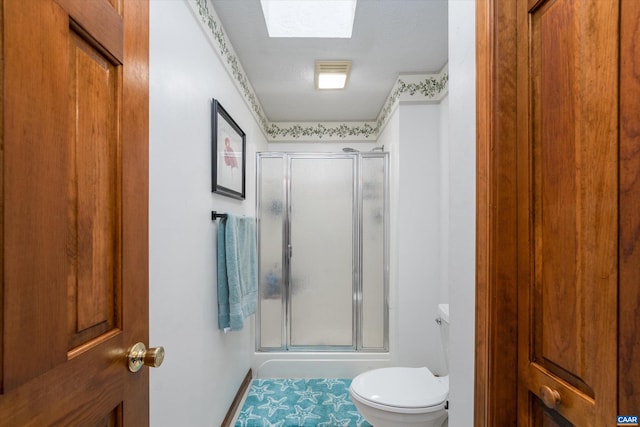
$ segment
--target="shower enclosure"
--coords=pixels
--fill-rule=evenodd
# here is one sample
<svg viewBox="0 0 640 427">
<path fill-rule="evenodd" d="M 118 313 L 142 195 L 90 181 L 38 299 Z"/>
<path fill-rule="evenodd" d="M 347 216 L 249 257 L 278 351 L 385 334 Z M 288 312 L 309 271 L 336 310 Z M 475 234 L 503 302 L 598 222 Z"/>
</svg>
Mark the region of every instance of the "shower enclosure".
<svg viewBox="0 0 640 427">
<path fill-rule="evenodd" d="M 388 153 L 279 153 L 259 153 L 257 157 L 257 201 L 259 244 L 259 278 L 260 296 L 257 327 L 257 349 L 263 351 L 388 351 L 388 169 Z"/>
</svg>

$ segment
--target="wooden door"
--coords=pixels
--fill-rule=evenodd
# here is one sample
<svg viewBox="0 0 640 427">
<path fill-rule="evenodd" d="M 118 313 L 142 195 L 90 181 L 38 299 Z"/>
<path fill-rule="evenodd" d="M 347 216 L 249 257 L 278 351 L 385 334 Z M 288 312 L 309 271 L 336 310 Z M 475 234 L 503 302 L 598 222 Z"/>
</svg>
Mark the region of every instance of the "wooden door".
<svg viewBox="0 0 640 427">
<path fill-rule="evenodd" d="M 127 371 L 126 350 L 137 341 L 148 343 L 148 265 L 147 204 L 148 182 L 148 0 L 4 0 L 2 4 L 2 57 L 1 198 L 2 202 L 0 284 L 0 426 L 148 425 L 148 369 L 135 374 Z"/>
<path fill-rule="evenodd" d="M 517 83 L 518 251 L 518 371 L 519 375 L 518 426 L 614 426 L 617 407 L 618 205 L 618 131 L 619 5 L 614 1 L 588 0 L 519 0 L 518 5 Z"/>
</svg>

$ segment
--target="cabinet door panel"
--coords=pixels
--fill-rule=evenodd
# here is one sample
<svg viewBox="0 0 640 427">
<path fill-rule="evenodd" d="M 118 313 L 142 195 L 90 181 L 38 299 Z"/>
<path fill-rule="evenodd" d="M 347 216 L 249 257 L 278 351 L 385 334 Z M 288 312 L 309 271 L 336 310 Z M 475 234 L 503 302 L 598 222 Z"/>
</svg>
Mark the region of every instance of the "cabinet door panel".
<svg viewBox="0 0 640 427">
<path fill-rule="evenodd" d="M 519 344 L 520 406 L 528 409 L 519 415 L 523 425 L 561 425 L 565 422 L 582 426 L 610 424 L 616 413 L 616 379 L 611 373 L 616 371 L 617 298 L 618 168 L 618 136 L 617 93 L 618 71 L 618 6 L 615 2 L 591 0 L 551 0 L 534 2 L 522 1 L 519 6 L 519 28 L 526 29 L 519 38 L 518 53 L 523 72 L 518 73 L 518 85 L 523 95 L 518 100 L 519 195 Z M 547 402 L 553 415 L 536 410 L 544 394 L 543 390 L 558 392 L 558 403 Z"/>
</svg>

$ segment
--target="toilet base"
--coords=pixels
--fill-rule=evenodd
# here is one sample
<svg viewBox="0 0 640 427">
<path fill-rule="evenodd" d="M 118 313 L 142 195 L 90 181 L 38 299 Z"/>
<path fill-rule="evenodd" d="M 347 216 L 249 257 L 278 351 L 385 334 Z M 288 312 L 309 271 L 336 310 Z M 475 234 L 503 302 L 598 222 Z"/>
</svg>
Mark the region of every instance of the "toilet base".
<svg viewBox="0 0 640 427">
<path fill-rule="evenodd" d="M 444 409 L 439 410 L 432 412 L 416 414 L 407 414 L 388 412 L 375 408 L 370 407 L 363 404 L 356 399 L 352 398 L 353 403 L 364 418 L 375 427 L 400 427 L 404 426 L 415 427 L 446 427 L 448 424 L 448 412 Z"/>
</svg>

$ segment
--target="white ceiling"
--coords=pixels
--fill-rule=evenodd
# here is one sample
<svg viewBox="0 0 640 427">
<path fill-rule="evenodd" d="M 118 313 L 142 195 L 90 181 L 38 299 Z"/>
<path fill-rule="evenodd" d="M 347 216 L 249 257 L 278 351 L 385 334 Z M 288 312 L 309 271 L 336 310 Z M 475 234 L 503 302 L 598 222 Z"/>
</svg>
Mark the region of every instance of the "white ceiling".
<svg viewBox="0 0 640 427">
<path fill-rule="evenodd" d="M 216 12 L 269 121 L 275 122 L 350 121 L 370 121 L 375 120 L 399 75 L 411 73 L 438 73 L 447 62 L 447 0 L 358 0 L 352 39 L 269 38 L 267 32 L 259 0 L 212 0 Z M 315 91 L 314 86 L 314 64 L 316 59 L 327 60 L 353 60 L 351 73 L 345 91 Z"/>
</svg>

